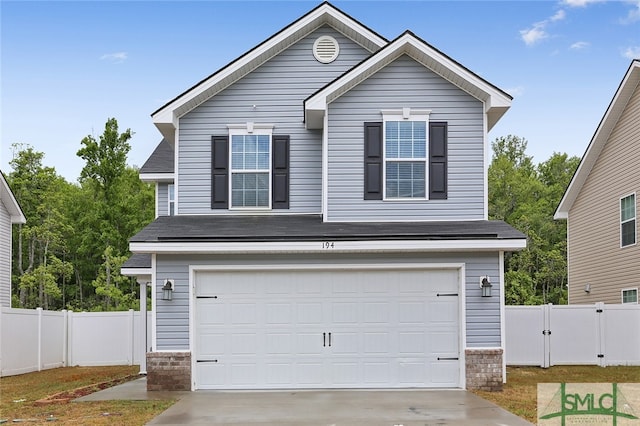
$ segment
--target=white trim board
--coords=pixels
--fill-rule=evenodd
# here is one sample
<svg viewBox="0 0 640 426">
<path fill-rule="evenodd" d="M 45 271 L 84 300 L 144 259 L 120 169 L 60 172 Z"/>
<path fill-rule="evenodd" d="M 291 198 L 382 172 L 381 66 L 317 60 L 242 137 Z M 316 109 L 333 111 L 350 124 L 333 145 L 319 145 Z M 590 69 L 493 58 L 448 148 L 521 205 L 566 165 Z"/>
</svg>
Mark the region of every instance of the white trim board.
<svg viewBox="0 0 640 426">
<path fill-rule="evenodd" d="M 274 253 L 292 253 L 296 252 L 317 253 L 372 252 L 400 252 L 423 251 L 510 251 L 524 249 L 526 245 L 526 239 L 480 240 L 405 240 L 392 241 L 384 240 L 362 241 L 303 241 L 281 242 L 139 242 L 130 242 L 130 251 L 136 253 Z"/>
</svg>

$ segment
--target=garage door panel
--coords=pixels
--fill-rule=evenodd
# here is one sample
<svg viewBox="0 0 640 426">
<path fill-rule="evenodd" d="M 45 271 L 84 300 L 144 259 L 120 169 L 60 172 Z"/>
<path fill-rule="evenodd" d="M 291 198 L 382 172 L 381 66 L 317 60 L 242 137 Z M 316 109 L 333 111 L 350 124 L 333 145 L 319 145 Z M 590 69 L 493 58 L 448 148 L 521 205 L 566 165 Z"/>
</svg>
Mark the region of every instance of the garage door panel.
<svg viewBox="0 0 640 426">
<path fill-rule="evenodd" d="M 265 353 L 267 356 L 272 355 L 291 355 L 294 351 L 295 346 L 294 343 L 295 337 L 293 333 L 279 332 L 267 332 L 265 342 Z"/>
<path fill-rule="evenodd" d="M 355 331 L 349 332 L 340 331 L 338 332 L 332 332 L 330 337 L 332 342 L 329 341 L 329 335 L 327 334 L 326 348 L 328 348 L 329 343 L 331 344 L 331 353 L 338 355 L 356 355 L 361 351 L 360 333 Z"/>
<path fill-rule="evenodd" d="M 459 386 L 459 360 L 437 361 L 437 357 L 457 358 L 459 354 L 459 322 L 458 271 L 408 270 L 340 270 L 310 271 L 281 271 L 196 272 L 196 294 L 213 298 L 197 298 L 195 305 L 196 336 L 195 340 L 196 358 L 217 361 L 209 363 L 196 363 L 196 387 L 206 389 L 409 387 Z M 456 296 L 438 297 L 438 293 L 446 292 Z"/>
<path fill-rule="evenodd" d="M 407 325 L 424 324 L 425 322 L 427 310 L 425 302 L 409 301 L 398 301 L 398 323 L 401 325 Z"/>
<path fill-rule="evenodd" d="M 322 332 L 318 331 L 314 332 L 301 332 L 299 331 L 296 336 L 296 346 L 294 354 L 309 355 L 321 355 L 323 352 L 323 344 L 324 340 L 323 337 Z"/>
<path fill-rule="evenodd" d="M 267 302 L 264 307 L 266 312 L 266 323 L 270 325 L 281 325 L 292 324 L 294 319 L 292 313 L 294 307 L 293 307 L 291 303 L 271 303 Z"/>
<path fill-rule="evenodd" d="M 331 304 L 331 322 L 336 325 L 345 324 L 357 324 L 360 316 L 358 303 L 354 301 L 352 302 L 339 302 Z"/>
<path fill-rule="evenodd" d="M 269 362 L 265 362 L 266 383 L 275 387 L 288 386 L 293 382 L 293 371 L 291 362 L 271 362 L 267 361 Z"/>
<path fill-rule="evenodd" d="M 414 356 L 427 353 L 427 335 L 426 331 L 412 331 L 408 332 L 398 332 L 398 354 L 401 356 Z"/>
<path fill-rule="evenodd" d="M 257 317 L 256 312 L 258 308 L 257 303 L 233 303 L 230 305 L 231 317 L 231 325 L 244 325 L 242 324 L 256 325 Z"/>
<path fill-rule="evenodd" d="M 304 326 L 322 325 L 325 321 L 324 317 L 324 313 L 323 304 L 319 302 L 312 303 L 301 302 L 297 303 L 297 307 L 296 324 Z"/>
<path fill-rule="evenodd" d="M 450 331 L 432 332 L 429 334 L 430 346 L 431 352 L 435 354 L 454 356 L 459 352 L 458 349 L 459 345 L 457 332 L 452 330 Z"/>
<path fill-rule="evenodd" d="M 363 344 L 362 346 L 364 355 L 378 354 L 383 355 L 387 355 L 393 346 L 391 340 L 391 334 L 388 332 L 365 332 L 362 334 L 363 340 Z"/>
<path fill-rule="evenodd" d="M 394 374 L 392 374 L 392 367 L 390 362 L 377 360 L 370 360 L 364 359 L 362 362 L 362 379 L 365 384 L 370 385 L 379 385 L 376 387 L 389 386 L 393 381 Z"/>
<path fill-rule="evenodd" d="M 324 382 L 326 368 L 322 359 L 318 359 L 313 361 L 299 362 L 295 363 L 295 383 L 299 384 L 302 387 L 308 387 L 310 388 L 323 386 Z"/>
<path fill-rule="evenodd" d="M 430 367 L 431 379 L 434 384 L 443 387 L 450 387 L 457 386 L 457 377 L 459 370 L 459 364 L 457 360 L 436 360 L 431 363 Z"/>
<path fill-rule="evenodd" d="M 388 324 L 394 310 L 392 304 L 386 301 L 377 301 L 375 302 L 366 302 L 362 303 L 362 322 L 365 324 Z"/>
</svg>

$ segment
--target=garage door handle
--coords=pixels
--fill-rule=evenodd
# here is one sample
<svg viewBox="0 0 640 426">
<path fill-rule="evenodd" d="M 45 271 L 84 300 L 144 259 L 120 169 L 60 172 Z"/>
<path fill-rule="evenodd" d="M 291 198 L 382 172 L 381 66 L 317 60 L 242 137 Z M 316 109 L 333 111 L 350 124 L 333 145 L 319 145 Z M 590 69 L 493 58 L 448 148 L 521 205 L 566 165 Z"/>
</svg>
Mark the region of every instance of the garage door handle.
<svg viewBox="0 0 640 426">
<path fill-rule="evenodd" d="M 326 333 L 323 333 L 323 347 L 327 346 L 326 345 Z"/>
<path fill-rule="evenodd" d="M 197 360 L 196 362 L 200 363 L 203 362 L 209 362 L 216 363 L 219 361 L 216 359 L 214 360 Z"/>
<path fill-rule="evenodd" d="M 331 347 L 332 345 L 331 341 L 331 337 L 332 333 L 330 331 L 328 334 L 328 344 L 329 342 L 328 346 Z"/>
<path fill-rule="evenodd" d="M 457 357 L 438 357 L 437 360 L 459 360 L 459 358 Z"/>
</svg>

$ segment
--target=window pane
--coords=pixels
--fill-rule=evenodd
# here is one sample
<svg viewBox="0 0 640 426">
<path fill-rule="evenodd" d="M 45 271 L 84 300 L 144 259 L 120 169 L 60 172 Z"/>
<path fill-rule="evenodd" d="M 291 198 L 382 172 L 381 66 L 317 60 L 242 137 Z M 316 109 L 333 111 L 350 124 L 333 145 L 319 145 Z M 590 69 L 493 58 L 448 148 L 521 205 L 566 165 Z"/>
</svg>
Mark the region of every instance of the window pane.
<svg viewBox="0 0 640 426">
<path fill-rule="evenodd" d="M 624 221 L 632 219 L 636 217 L 635 210 L 635 195 L 631 195 L 622 199 L 621 200 L 621 221 Z"/>
<path fill-rule="evenodd" d="M 232 178 L 232 206 L 237 207 L 268 207 L 269 203 L 269 173 L 233 173 Z"/>
<path fill-rule="evenodd" d="M 422 121 L 404 121 L 400 122 L 394 121 L 387 121 L 385 124 L 385 154 L 387 159 L 400 158 L 410 159 L 413 158 L 426 158 L 426 122 Z"/>
<path fill-rule="evenodd" d="M 623 290 L 623 303 L 637 303 L 638 299 L 637 298 L 637 289 L 632 289 L 630 290 Z"/>
<path fill-rule="evenodd" d="M 425 166 L 424 162 L 387 162 L 386 167 L 386 198 L 410 198 L 425 197 L 426 190 L 425 187 Z"/>
<path fill-rule="evenodd" d="M 626 222 L 621 225 L 621 245 L 623 246 L 632 245 L 636 243 L 635 226 L 635 220 L 631 220 Z"/>
</svg>

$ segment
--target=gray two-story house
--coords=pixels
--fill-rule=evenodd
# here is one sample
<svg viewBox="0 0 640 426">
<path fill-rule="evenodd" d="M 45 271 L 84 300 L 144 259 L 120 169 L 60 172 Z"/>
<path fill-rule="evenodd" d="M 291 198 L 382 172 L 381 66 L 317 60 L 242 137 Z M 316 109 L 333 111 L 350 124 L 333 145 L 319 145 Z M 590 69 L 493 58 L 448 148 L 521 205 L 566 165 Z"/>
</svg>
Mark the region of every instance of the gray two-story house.
<svg viewBox="0 0 640 426">
<path fill-rule="evenodd" d="M 510 107 L 512 97 L 407 30 L 391 42 L 328 3 L 322 4 L 229 64 L 195 85 L 151 114 L 164 139 L 140 171 L 142 180 L 157 182 L 157 218 L 129 241 L 133 255 L 126 272 L 151 276 L 153 305 L 152 351 L 147 354 L 148 389 L 417 388 L 500 388 L 504 379 L 504 252 L 525 248 L 526 236 L 501 221 L 487 221 L 487 133 Z"/>
</svg>

